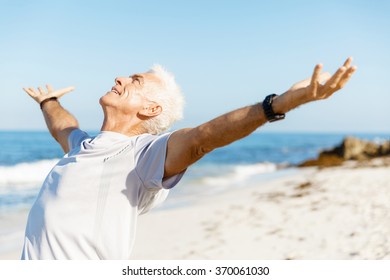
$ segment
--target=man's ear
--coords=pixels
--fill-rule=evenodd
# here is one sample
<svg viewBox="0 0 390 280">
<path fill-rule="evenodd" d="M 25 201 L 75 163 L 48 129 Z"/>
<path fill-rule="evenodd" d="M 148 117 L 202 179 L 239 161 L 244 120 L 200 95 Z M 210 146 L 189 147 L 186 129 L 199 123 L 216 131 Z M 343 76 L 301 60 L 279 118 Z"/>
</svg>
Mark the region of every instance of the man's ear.
<svg viewBox="0 0 390 280">
<path fill-rule="evenodd" d="M 149 103 L 145 104 L 144 108 L 139 111 L 139 114 L 146 117 L 153 117 L 157 116 L 162 112 L 162 108 L 158 103 L 154 102 L 147 102 Z"/>
</svg>

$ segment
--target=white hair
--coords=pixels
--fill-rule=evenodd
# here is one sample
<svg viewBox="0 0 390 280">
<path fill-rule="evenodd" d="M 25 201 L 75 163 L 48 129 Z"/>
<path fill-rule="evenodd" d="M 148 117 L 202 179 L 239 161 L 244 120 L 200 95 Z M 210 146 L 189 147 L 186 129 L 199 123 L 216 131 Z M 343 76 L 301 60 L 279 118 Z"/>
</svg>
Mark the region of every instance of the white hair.
<svg viewBox="0 0 390 280">
<path fill-rule="evenodd" d="M 143 127 L 148 133 L 155 134 L 161 133 L 169 129 L 173 124 L 175 122 L 183 117 L 184 98 L 179 87 L 176 82 L 173 74 L 169 72 L 160 65 L 155 64 L 148 72 L 153 74 L 160 80 L 162 87 L 157 87 L 152 90 L 147 92 L 145 95 L 148 99 L 157 103 L 162 107 L 162 112 L 157 116 L 149 119 L 144 122 Z"/>
</svg>

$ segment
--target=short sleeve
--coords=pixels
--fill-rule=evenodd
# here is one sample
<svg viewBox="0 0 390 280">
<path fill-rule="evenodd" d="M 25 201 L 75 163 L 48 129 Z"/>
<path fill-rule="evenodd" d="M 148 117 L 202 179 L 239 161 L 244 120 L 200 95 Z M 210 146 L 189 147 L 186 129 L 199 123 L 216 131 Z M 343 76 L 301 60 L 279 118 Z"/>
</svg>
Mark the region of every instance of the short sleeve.
<svg viewBox="0 0 390 280">
<path fill-rule="evenodd" d="M 90 137 L 87 133 L 79 129 L 74 129 L 70 134 L 68 137 L 68 140 L 69 150 L 73 150 L 74 148 L 79 147 L 82 141 Z"/>
<path fill-rule="evenodd" d="M 144 186 L 147 188 L 160 188 L 169 189 L 175 186 L 181 179 L 185 172 L 186 171 L 170 177 L 163 180 L 164 174 L 164 169 L 168 140 L 171 134 L 172 133 L 167 133 L 160 136 L 147 135 L 142 138 L 136 146 L 136 165 L 135 169 Z"/>
</svg>

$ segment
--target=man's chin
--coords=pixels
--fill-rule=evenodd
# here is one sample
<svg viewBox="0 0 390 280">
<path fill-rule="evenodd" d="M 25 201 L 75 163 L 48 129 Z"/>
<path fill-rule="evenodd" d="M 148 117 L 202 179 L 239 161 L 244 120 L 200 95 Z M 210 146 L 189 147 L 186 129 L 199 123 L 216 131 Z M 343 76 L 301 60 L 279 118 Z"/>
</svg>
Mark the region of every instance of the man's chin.
<svg viewBox="0 0 390 280">
<path fill-rule="evenodd" d="M 100 105 L 104 107 L 106 104 L 106 95 L 108 94 L 104 95 L 101 97 L 100 96 L 99 103 Z"/>
<path fill-rule="evenodd" d="M 117 97 L 112 95 L 117 95 L 113 92 L 107 92 L 106 94 L 102 96 L 99 100 L 100 105 L 104 107 L 107 106 L 113 105 L 115 104 L 117 100 L 114 98 Z"/>
</svg>

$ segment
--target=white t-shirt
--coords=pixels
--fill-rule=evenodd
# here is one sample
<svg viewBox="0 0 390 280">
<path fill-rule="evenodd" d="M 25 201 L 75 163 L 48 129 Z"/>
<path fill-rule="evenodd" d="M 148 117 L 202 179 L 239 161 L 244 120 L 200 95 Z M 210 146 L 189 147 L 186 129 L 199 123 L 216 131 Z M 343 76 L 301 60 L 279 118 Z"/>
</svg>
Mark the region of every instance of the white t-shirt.
<svg viewBox="0 0 390 280">
<path fill-rule="evenodd" d="M 45 180 L 35 203 L 30 211 L 26 228 L 22 259 L 128 259 L 131 253 L 135 237 L 137 217 L 163 201 L 167 197 L 168 189 L 176 185 L 184 173 L 163 180 L 166 146 L 170 133 L 159 136 L 147 134 L 131 137 L 115 132 L 102 132 L 94 138 L 77 128 L 70 135 L 68 139 L 70 150 L 54 167 Z"/>
</svg>

